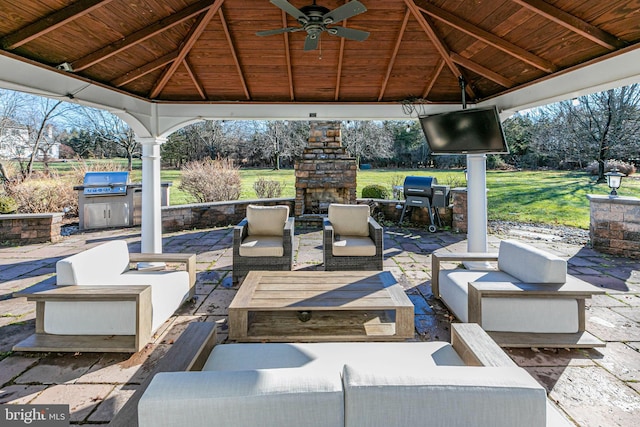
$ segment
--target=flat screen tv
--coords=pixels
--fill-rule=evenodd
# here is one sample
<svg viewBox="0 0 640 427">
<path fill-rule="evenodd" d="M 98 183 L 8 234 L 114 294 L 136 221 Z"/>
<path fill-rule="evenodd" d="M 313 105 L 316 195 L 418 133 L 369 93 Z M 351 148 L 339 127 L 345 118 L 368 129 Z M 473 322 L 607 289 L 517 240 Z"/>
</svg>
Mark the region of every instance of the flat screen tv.
<svg viewBox="0 0 640 427">
<path fill-rule="evenodd" d="M 496 107 L 469 109 L 426 116 L 419 118 L 427 142 L 432 153 L 440 155 L 449 154 L 473 154 L 477 153 L 508 154 L 509 152 Z"/>
</svg>

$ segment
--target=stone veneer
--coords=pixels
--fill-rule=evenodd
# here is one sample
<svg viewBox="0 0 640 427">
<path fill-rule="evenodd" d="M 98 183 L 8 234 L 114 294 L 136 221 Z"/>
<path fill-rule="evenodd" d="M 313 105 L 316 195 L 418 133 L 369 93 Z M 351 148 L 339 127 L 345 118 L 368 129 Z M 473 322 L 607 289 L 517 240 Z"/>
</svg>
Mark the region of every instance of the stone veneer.
<svg viewBox="0 0 640 427">
<path fill-rule="evenodd" d="M 6 214 L 0 215 L 0 243 L 5 244 L 28 244 L 48 242 L 57 242 L 62 238 L 60 234 L 63 216 L 63 213 L 44 213 L 42 214 Z"/>
<path fill-rule="evenodd" d="M 468 231 L 467 210 L 467 191 L 466 187 L 458 187 L 450 190 L 453 208 L 451 224 L 452 226 L 452 231 L 459 233 L 465 233 Z"/>
<path fill-rule="evenodd" d="M 296 217 L 305 214 L 326 214 L 330 203 L 343 203 L 352 204 L 356 202 L 356 182 L 357 166 L 355 158 L 349 156 L 341 142 L 341 123 L 337 121 L 325 122 L 312 120 L 307 147 L 303 150 L 302 159 L 295 161 L 295 183 L 296 191 L 294 212 Z"/>
<path fill-rule="evenodd" d="M 640 259 L 640 199 L 632 197 L 624 197 L 593 195 L 587 195 L 590 202 L 590 234 L 591 244 L 594 249 L 600 252 L 636 259 Z"/>
</svg>

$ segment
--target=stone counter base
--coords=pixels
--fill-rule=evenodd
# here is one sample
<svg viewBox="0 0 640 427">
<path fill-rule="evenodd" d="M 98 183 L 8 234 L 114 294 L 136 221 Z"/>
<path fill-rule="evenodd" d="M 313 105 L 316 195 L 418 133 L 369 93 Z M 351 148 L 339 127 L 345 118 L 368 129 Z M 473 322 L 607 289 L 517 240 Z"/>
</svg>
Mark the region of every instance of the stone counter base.
<svg viewBox="0 0 640 427">
<path fill-rule="evenodd" d="M 4 245 L 19 244 L 28 244 L 48 242 L 58 242 L 61 238 L 61 229 L 63 213 L 45 213 L 43 214 L 10 214 L 0 215 L 0 244 Z"/>
</svg>

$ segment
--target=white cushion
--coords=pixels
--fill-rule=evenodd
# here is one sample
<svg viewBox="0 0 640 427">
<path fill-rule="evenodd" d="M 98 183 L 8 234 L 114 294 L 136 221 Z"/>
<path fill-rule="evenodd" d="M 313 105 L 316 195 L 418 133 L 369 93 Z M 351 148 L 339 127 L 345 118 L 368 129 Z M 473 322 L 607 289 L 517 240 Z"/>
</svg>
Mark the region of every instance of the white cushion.
<svg viewBox="0 0 640 427">
<path fill-rule="evenodd" d="M 240 243 L 239 252 L 240 256 L 259 257 L 280 257 L 284 255 L 284 248 L 282 236 L 271 236 L 249 235 Z"/>
<path fill-rule="evenodd" d="M 283 230 L 289 214 L 289 206 L 263 206 L 249 205 L 246 212 L 246 216 L 248 224 L 248 235 L 277 236 L 283 236 Z"/>
<path fill-rule="evenodd" d="M 369 235 L 368 219 L 370 215 L 370 209 L 368 205 L 331 204 L 328 209 L 328 218 L 332 225 L 334 230 L 334 235 L 358 236 L 363 237 Z"/>
<path fill-rule="evenodd" d="M 443 342 L 402 342 L 360 343 L 347 342 L 343 343 L 259 343 L 227 344 L 215 346 L 204 366 L 202 371 L 213 370 L 232 371 L 254 369 L 287 368 L 300 368 L 341 373 L 345 363 L 354 363 L 365 362 L 386 365 L 400 357 L 403 364 L 422 367 L 427 366 L 464 366 L 463 362 L 450 344 Z"/>
<path fill-rule="evenodd" d="M 46 302 L 44 320 L 45 332 L 60 335 L 135 335 L 135 323 L 136 315 L 134 302 L 96 302 L 74 301 L 72 302 Z M 132 270 L 113 279 L 108 282 L 100 282 L 105 285 L 151 285 L 152 317 L 152 331 L 157 330 L 180 306 L 187 299 L 189 292 L 189 277 L 187 271 L 160 271 L 148 272 Z"/>
<path fill-rule="evenodd" d="M 434 368 L 410 366 L 401 361 L 396 364 L 389 363 L 380 365 L 345 365 L 343 377 L 345 400 L 345 427 L 375 427 L 428 425 L 441 426 L 508 427 L 544 427 L 546 420 L 546 392 L 524 369 L 516 367 L 438 367 Z"/>
<path fill-rule="evenodd" d="M 566 260 L 557 256 L 534 247 L 514 240 L 505 240 L 500 242 L 498 261 L 498 269 L 515 277 L 520 281 L 527 283 L 566 283 L 567 265 Z"/>
<path fill-rule="evenodd" d="M 578 331 L 579 323 L 579 311 L 576 299 L 520 298 L 482 298 L 482 328 L 488 331 L 546 333 L 574 333 Z M 468 283 L 473 282 L 501 282 L 512 286 L 517 289 L 517 279 L 503 272 L 497 271 L 479 271 L 456 269 L 454 270 L 441 270 L 439 275 L 440 293 L 442 298 L 458 319 L 463 322 L 468 322 Z"/>
<path fill-rule="evenodd" d="M 227 372 L 181 372 L 156 374 L 138 404 L 139 427 L 187 426 L 192 427 L 227 426 L 240 427 L 344 427 L 344 397 L 340 374 L 297 369 L 274 369 L 270 370 L 251 370 Z"/>
<path fill-rule="evenodd" d="M 105 243 L 61 260 L 56 263 L 56 281 L 57 285 L 80 285 L 105 284 L 129 269 L 129 254 L 127 243 L 122 240 L 116 240 Z"/>
<path fill-rule="evenodd" d="M 335 240 L 332 245 L 332 254 L 335 256 L 374 256 L 376 253 L 376 247 L 374 241 L 369 237 L 350 236 L 340 235 L 339 240 Z"/>
</svg>

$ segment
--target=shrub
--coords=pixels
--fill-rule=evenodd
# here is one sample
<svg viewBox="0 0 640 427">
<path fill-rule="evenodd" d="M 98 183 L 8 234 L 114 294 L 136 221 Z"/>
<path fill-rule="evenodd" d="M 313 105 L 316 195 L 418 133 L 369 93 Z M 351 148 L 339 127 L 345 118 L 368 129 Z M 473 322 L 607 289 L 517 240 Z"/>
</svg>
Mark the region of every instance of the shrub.
<svg viewBox="0 0 640 427">
<path fill-rule="evenodd" d="M 381 185 L 370 185 L 363 188 L 362 193 L 362 197 L 364 198 L 383 199 L 387 199 L 389 196 L 389 190 Z"/>
<path fill-rule="evenodd" d="M 12 197 L 4 195 L 0 195 L 0 214 L 9 214 L 14 212 L 17 210 L 18 206 L 17 202 Z"/>
<path fill-rule="evenodd" d="M 606 160 L 605 163 L 605 173 L 615 169 L 627 176 L 634 174 L 636 170 L 634 165 L 618 160 Z M 592 175 L 598 175 L 598 162 L 594 161 L 587 166 L 585 170 Z"/>
<path fill-rule="evenodd" d="M 202 203 L 206 202 L 236 200 L 239 198 L 241 190 L 241 180 L 239 172 L 239 168 L 234 166 L 232 159 L 205 159 L 201 161 L 188 162 L 182 169 L 182 176 L 179 188 L 193 196 L 197 201 Z"/>
<path fill-rule="evenodd" d="M 276 181 L 259 178 L 256 182 L 255 180 L 253 187 L 255 191 L 258 198 L 277 198 L 281 196 L 283 188 L 284 183 Z"/>
<path fill-rule="evenodd" d="M 53 175 L 45 178 L 33 178 L 20 182 L 13 182 L 6 186 L 7 194 L 11 196 L 18 204 L 18 211 L 24 213 L 36 213 L 65 212 L 70 215 L 78 215 L 78 199 L 77 194 L 72 185 L 68 181 L 60 179 L 57 175 Z"/>
</svg>

